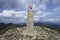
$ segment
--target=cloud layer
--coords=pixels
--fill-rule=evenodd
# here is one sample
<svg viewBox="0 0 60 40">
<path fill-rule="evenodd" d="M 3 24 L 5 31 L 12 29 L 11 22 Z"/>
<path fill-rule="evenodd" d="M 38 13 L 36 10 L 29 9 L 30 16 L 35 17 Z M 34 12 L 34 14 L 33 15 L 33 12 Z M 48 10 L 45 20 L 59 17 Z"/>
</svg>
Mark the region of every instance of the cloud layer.
<svg viewBox="0 0 60 40">
<path fill-rule="evenodd" d="M 60 1 L 59 0 L 30 0 L 29 2 L 28 0 L 0 0 L 0 24 L 1 22 L 6 23 L 7 22 L 7 23 L 22 23 L 27 21 L 27 15 L 28 14 L 27 11 L 28 10 L 26 6 L 29 4 L 33 4 L 33 14 L 34 14 L 34 21 L 44 21 L 44 22 L 51 21 L 51 22 L 60 22 L 60 5 L 59 4 L 60 4 Z M 8 20 L 9 20 L 9 21 Z M 7 21 L 8 21 L 8 22 Z"/>
</svg>

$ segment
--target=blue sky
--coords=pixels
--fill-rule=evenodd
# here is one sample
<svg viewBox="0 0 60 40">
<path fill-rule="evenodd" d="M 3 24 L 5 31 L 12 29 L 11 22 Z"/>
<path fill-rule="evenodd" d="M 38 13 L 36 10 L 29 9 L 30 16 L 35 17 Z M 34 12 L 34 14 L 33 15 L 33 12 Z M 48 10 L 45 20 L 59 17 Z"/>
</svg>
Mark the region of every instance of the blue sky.
<svg viewBox="0 0 60 40">
<path fill-rule="evenodd" d="M 36 21 L 45 22 L 50 22 L 59 23 L 60 21 L 60 0 L 0 0 L 0 23 L 23 23 L 27 21 L 27 8 L 28 10 L 27 5 L 29 4 L 33 4 L 33 8 L 34 20 L 34 21 L 38 22 Z"/>
</svg>

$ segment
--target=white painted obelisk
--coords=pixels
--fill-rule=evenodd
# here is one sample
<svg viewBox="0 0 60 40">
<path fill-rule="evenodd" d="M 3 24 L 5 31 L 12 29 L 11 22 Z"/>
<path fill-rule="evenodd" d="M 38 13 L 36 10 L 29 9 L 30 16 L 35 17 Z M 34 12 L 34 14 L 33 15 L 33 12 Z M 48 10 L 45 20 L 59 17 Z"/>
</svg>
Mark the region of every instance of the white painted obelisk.
<svg viewBox="0 0 60 40">
<path fill-rule="evenodd" d="M 27 28 L 29 32 L 33 30 L 34 28 L 34 23 L 33 16 L 33 12 L 32 8 L 33 6 L 32 5 L 28 5 L 28 13 L 27 24 Z"/>
<path fill-rule="evenodd" d="M 32 36 L 38 33 L 36 31 L 34 28 L 34 23 L 33 16 L 33 12 L 32 7 L 34 7 L 30 4 L 29 6 L 28 4 L 28 12 L 27 23 L 27 27 L 22 33 L 22 35 L 32 35 Z"/>
</svg>

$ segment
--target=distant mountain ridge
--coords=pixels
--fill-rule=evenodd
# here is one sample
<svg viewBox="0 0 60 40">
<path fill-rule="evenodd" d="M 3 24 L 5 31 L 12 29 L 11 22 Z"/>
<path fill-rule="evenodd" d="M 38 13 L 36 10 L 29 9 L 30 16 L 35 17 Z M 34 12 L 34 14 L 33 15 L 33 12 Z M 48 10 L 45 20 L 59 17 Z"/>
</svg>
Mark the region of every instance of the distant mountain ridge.
<svg viewBox="0 0 60 40">
<path fill-rule="evenodd" d="M 34 26 L 38 26 L 47 27 L 52 29 L 56 29 L 60 28 L 60 25 L 59 24 L 55 24 L 46 22 L 36 22 L 35 21 Z M 1 30 L 11 25 L 17 26 L 18 27 L 22 27 L 28 25 L 26 23 L 16 24 L 11 23 L 7 24 L 3 23 L 0 23 L 0 30 Z"/>
<path fill-rule="evenodd" d="M 34 25 L 36 26 L 37 25 L 44 27 L 47 27 L 52 29 L 56 29 L 60 28 L 60 25 L 58 24 L 47 22 L 38 22 L 37 24 L 37 21 Z"/>
<path fill-rule="evenodd" d="M 17 27 L 21 27 L 26 26 L 25 22 L 24 24 L 15 24 L 11 23 L 7 24 L 3 23 L 0 23 L 0 30 L 4 29 L 12 25 Z"/>
</svg>

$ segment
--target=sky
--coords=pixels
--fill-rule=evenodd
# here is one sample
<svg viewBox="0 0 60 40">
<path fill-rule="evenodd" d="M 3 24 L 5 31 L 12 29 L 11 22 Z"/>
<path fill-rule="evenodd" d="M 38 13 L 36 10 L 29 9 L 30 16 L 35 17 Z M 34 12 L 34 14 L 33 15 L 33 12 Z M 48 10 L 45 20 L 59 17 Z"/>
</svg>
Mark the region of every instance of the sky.
<svg viewBox="0 0 60 40">
<path fill-rule="evenodd" d="M 28 10 L 27 6 L 28 4 L 32 4 L 33 6 L 33 12 L 34 22 L 47 22 L 60 23 L 60 0 L 0 0 L 0 23 L 26 23 L 27 21 L 27 17 L 28 11 L 26 10 Z"/>
</svg>

